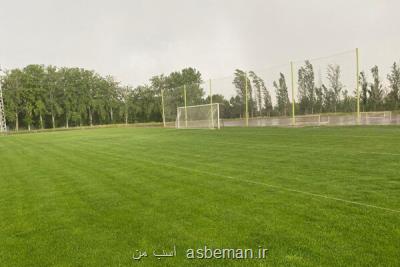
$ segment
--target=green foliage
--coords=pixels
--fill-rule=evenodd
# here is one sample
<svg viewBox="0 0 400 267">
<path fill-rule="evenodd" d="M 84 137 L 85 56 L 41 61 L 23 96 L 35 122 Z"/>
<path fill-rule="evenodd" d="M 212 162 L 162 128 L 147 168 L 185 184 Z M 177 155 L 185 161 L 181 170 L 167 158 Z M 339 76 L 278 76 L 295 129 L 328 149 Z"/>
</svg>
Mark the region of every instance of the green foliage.
<svg viewBox="0 0 400 267">
<path fill-rule="evenodd" d="M 323 98 L 323 102 L 325 109 L 325 111 L 329 112 L 333 112 L 336 110 L 335 101 L 335 94 L 333 90 L 332 89 L 328 89 L 324 84 L 322 84 Z"/>
<path fill-rule="evenodd" d="M 371 70 L 372 75 L 373 79 L 373 83 L 370 84 L 369 97 L 369 104 L 372 111 L 375 111 L 381 108 L 383 99 L 383 93 L 382 84 L 379 75 L 379 71 L 378 66 L 375 65 Z"/>
<path fill-rule="evenodd" d="M 19 117 L 21 112 L 23 108 L 22 103 L 22 74 L 21 70 L 16 69 L 6 72 L 6 76 L 3 78 L 2 83 L 3 94 L 5 106 L 5 112 L 7 120 L 15 123 L 15 129 L 19 130 L 18 129 L 19 125 Z"/>
<path fill-rule="evenodd" d="M 132 104 L 133 116 L 133 122 L 159 121 L 161 121 L 161 117 L 160 106 L 158 97 L 155 93 L 153 88 L 149 86 L 139 86 L 133 91 L 132 98 L 133 106 Z"/>
<path fill-rule="evenodd" d="M 249 74 L 250 79 L 251 77 L 252 84 L 252 88 L 254 88 L 254 100 L 255 104 L 254 107 L 260 117 L 262 114 L 262 110 L 264 105 L 263 102 L 264 98 L 263 100 L 262 92 L 265 87 L 264 81 L 259 77 L 256 75 L 254 71 L 250 71 Z"/>
<path fill-rule="evenodd" d="M 149 83 L 134 88 L 122 85 L 111 76 L 102 76 L 93 71 L 80 68 L 58 68 L 54 66 L 29 65 L 24 68 L 8 70 L 2 80 L 6 119 L 10 128 L 17 130 L 21 127 L 26 129 L 37 128 L 50 128 L 102 124 L 162 121 L 161 95 L 164 100 L 166 122 L 175 122 L 177 107 L 184 106 L 184 92 L 186 88 L 186 102 L 187 106 L 210 103 L 209 96 L 205 97 L 205 86 L 200 72 L 193 68 L 186 68 L 166 75 L 162 74 L 151 78 Z M 281 72 L 277 81 L 273 81 L 276 99 L 273 106 L 270 92 L 266 85 L 272 81 L 265 81 L 253 71 L 247 72 L 236 68 L 232 81 L 237 93 L 228 99 L 223 95 L 216 95 L 215 103 L 221 103 L 221 118 L 243 118 L 245 114 L 246 84 L 249 116 L 291 116 L 291 109 L 286 78 Z M 298 71 L 297 89 L 298 93 L 295 105 L 296 114 L 307 114 L 329 112 L 355 112 L 357 103 L 355 97 L 348 93 L 356 88 L 345 88 L 341 81 L 341 69 L 339 65 L 327 65 L 327 85 L 320 82 L 316 87 L 314 68 L 309 60 Z M 372 82 L 368 82 L 364 71 L 359 74 L 361 94 L 361 111 L 391 110 L 400 109 L 400 69 L 395 61 L 387 78 L 389 85 L 385 88 L 379 76 L 378 66 L 371 68 Z"/>
<path fill-rule="evenodd" d="M 324 96 L 324 92 L 322 84 L 321 86 L 315 87 L 315 93 L 316 97 L 315 108 L 316 113 L 322 113 L 323 111 L 324 105 L 323 107 Z"/>
<path fill-rule="evenodd" d="M 334 112 L 337 112 L 338 104 L 339 106 L 341 93 L 343 86 L 340 80 L 341 73 L 340 66 L 338 65 L 329 65 L 328 68 L 328 72 L 327 76 L 329 83 L 329 87 L 330 101 L 332 101 L 331 106 L 332 104 L 334 108 Z"/>
<path fill-rule="evenodd" d="M 252 86 L 250 80 L 247 76 L 246 72 L 242 70 L 238 69 L 236 69 L 234 74 L 233 85 L 235 86 L 237 94 L 239 98 L 242 103 L 241 108 L 240 117 L 245 117 L 245 112 L 246 106 L 245 108 L 246 96 L 246 86 L 247 88 L 247 93 L 248 109 L 249 115 L 253 117 L 254 115 L 254 106 Z M 237 103 L 237 101 L 236 100 L 231 103 Z M 235 109 L 238 107 L 236 105 Z"/>
<path fill-rule="evenodd" d="M 285 77 L 283 73 L 280 73 L 280 77 L 279 78 L 278 83 L 274 80 L 273 85 L 276 91 L 277 101 L 277 107 L 280 115 L 286 116 L 290 114 L 289 110 L 290 108 L 290 103 L 288 95 L 288 89 L 286 83 Z"/>
<path fill-rule="evenodd" d="M 298 94 L 299 99 L 300 111 L 302 113 L 308 114 L 309 113 L 313 114 L 314 112 L 316 89 L 315 90 L 314 72 L 313 67 L 310 61 L 306 60 L 305 65 L 300 68 L 298 72 Z"/>
<path fill-rule="evenodd" d="M 13 129 L 18 130 L 20 125 L 26 129 L 62 126 L 76 126 L 122 122 L 126 123 L 133 122 L 161 121 L 160 94 L 160 83 L 162 79 L 164 89 L 172 93 L 172 101 L 175 107 L 183 102 L 182 85 L 187 84 L 187 97 L 194 106 L 203 102 L 204 92 L 200 85 L 201 81 L 201 73 L 191 67 L 181 71 L 172 73 L 164 79 L 163 76 L 151 78 L 151 86 L 140 86 L 134 88 L 122 86 L 111 76 L 103 77 L 93 71 L 79 68 L 58 68 L 53 66 L 29 65 L 21 70 L 17 69 L 7 71 L 2 83 L 3 87 L 6 116 L 8 121 L 15 123 Z M 18 119 L 22 117 L 22 123 Z"/>
<path fill-rule="evenodd" d="M 260 77 L 253 71 L 249 71 L 249 78 L 250 76 L 252 83 L 252 87 L 250 88 L 254 88 L 255 93 L 254 94 L 254 98 L 255 108 L 259 116 L 265 115 L 266 116 L 270 116 L 273 107 L 270 93 L 265 84 L 265 81 Z"/>
<path fill-rule="evenodd" d="M 360 81 L 361 91 L 360 97 L 360 101 L 362 106 L 362 111 L 367 111 L 368 106 L 368 82 L 364 71 L 360 72 L 360 78 L 359 76 Z"/>
<path fill-rule="evenodd" d="M 168 76 L 161 75 L 152 77 L 150 80 L 154 95 L 156 98 L 160 107 L 161 103 L 160 95 L 162 90 L 164 96 L 165 114 L 167 121 L 175 121 L 177 108 L 184 106 L 184 88 L 186 88 L 186 97 L 188 106 L 201 104 L 204 102 L 203 98 L 205 93 L 201 85 L 202 82 L 201 73 L 193 68 L 187 68 L 180 71 L 171 72 Z M 156 110 L 160 110 L 158 106 Z M 157 116 L 161 118 L 161 115 Z"/>
<path fill-rule="evenodd" d="M 389 82 L 389 85 L 390 91 L 387 97 L 388 106 L 392 109 L 399 109 L 400 107 L 400 69 L 396 62 L 394 62 L 392 66 L 390 74 L 386 75 Z"/>
</svg>

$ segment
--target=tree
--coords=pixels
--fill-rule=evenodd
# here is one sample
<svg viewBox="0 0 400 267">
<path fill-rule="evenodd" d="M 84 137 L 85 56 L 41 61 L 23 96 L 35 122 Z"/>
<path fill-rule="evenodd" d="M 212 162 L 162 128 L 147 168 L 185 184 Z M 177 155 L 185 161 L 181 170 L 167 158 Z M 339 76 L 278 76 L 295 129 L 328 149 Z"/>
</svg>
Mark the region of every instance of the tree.
<svg viewBox="0 0 400 267">
<path fill-rule="evenodd" d="M 255 98 L 256 108 L 260 116 L 262 115 L 263 103 L 263 99 L 262 94 L 265 87 L 264 81 L 259 77 L 256 75 L 254 71 L 250 71 L 249 74 L 249 76 L 252 80 L 252 85 L 254 86 L 255 90 L 255 95 L 254 93 Z"/>
<path fill-rule="evenodd" d="M 236 69 L 234 74 L 234 78 L 233 83 L 235 87 L 240 100 L 243 103 L 242 108 L 241 114 L 243 114 L 244 115 L 240 117 L 245 117 L 245 110 L 243 110 L 246 106 L 246 85 L 247 83 L 247 87 L 248 105 L 252 116 L 253 114 L 253 108 L 252 89 L 251 84 L 249 79 L 245 71 L 238 69 Z"/>
<path fill-rule="evenodd" d="M 3 81 L 3 96 L 4 100 L 5 110 L 6 119 L 12 122 L 15 122 L 15 130 L 18 131 L 19 129 L 19 117 L 22 110 L 22 90 L 23 92 L 22 83 L 22 76 L 23 74 L 21 70 L 17 69 L 10 70 L 12 71 L 7 71 Z"/>
<path fill-rule="evenodd" d="M 72 99 L 73 95 L 72 94 L 72 90 L 68 82 L 67 76 L 70 75 L 70 70 L 66 68 L 61 68 L 59 71 L 59 75 L 60 75 L 58 83 L 58 87 L 60 90 L 61 99 L 61 103 L 60 105 L 62 110 L 63 110 L 65 121 L 65 128 L 69 128 L 69 121 L 71 114 Z"/>
<path fill-rule="evenodd" d="M 356 99 L 348 94 L 348 90 L 344 90 L 342 93 L 342 99 L 343 97 L 342 106 L 341 110 L 344 112 L 353 112 L 356 103 Z"/>
<path fill-rule="evenodd" d="M 164 75 L 160 75 L 158 76 L 154 76 L 150 79 L 151 85 L 160 98 L 160 103 L 159 101 L 161 116 L 165 124 L 168 113 L 172 113 L 172 110 L 168 110 L 167 106 L 164 104 L 169 101 L 165 101 L 167 98 L 165 93 L 169 91 L 167 90 L 166 92 L 167 79 Z M 175 114 L 175 109 L 174 112 Z"/>
<path fill-rule="evenodd" d="M 181 100 L 183 105 L 183 88 L 185 85 L 186 89 L 187 105 L 196 105 L 202 103 L 202 99 L 205 93 L 203 89 L 200 85 L 202 81 L 200 72 L 193 68 L 185 68 L 184 70 L 172 72 L 168 77 L 167 75 L 165 83 L 167 88 L 172 89 L 173 96 L 174 94 L 176 99 Z"/>
<path fill-rule="evenodd" d="M 164 98 L 165 116 L 167 120 L 175 120 L 177 107 L 184 105 L 184 88 L 186 88 L 186 93 L 187 105 L 197 105 L 203 103 L 203 98 L 205 94 L 203 89 L 201 86 L 202 82 L 201 73 L 193 68 L 186 68 L 182 70 L 173 72 L 166 76 L 162 75 L 157 76 L 153 76 L 150 80 L 153 91 L 157 96 L 153 100 L 158 101 L 158 105 L 161 106 L 161 88 L 163 91 Z M 160 112 L 161 113 L 163 109 L 159 108 Z M 162 115 L 159 115 L 162 119 Z"/>
<path fill-rule="evenodd" d="M 323 94 L 323 105 L 326 112 L 334 112 L 336 107 L 335 102 L 335 94 L 333 91 L 333 89 L 326 87 L 323 83 L 321 87 L 322 88 Z"/>
<path fill-rule="evenodd" d="M 337 112 L 337 108 L 340 101 L 340 97 L 343 86 L 341 82 L 340 81 L 341 70 L 339 65 L 328 65 L 328 69 L 327 76 L 329 83 L 329 88 L 333 94 L 333 100 L 334 110 L 335 114 Z"/>
<path fill-rule="evenodd" d="M 230 118 L 230 103 L 223 95 L 219 94 L 214 94 L 213 96 L 212 94 L 213 102 L 214 103 L 219 103 L 219 106 L 220 118 Z M 210 96 L 207 96 L 207 98 L 205 98 L 205 103 L 210 103 Z"/>
<path fill-rule="evenodd" d="M 97 84 L 98 78 L 94 72 L 90 71 L 83 71 L 82 76 L 82 81 L 85 94 L 86 106 L 87 111 L 89 116 L 89 125 L 93 127 L 93 114 L 96 108 L 99 107 L 98 102 L 99 101 L 97 93 Z"/>
<path fill-rule="evenodd" d="M 39 122 L 40 128 L 44 128 L 43 116 L 46 112 L 46 108 L 44 102 L 44 90 L 43 86 L 44 74 L 44 67 L 41 65 L 28 65 L 23 69 L 22 82 L 23 88 L 23 92 L 22 96 L 23 101 L 22 105 L 25 112 L 24 120 L 28 127 L 29 132 L 34 123 L 34 117 L 35 115 L 39 117 Z"/>
<path fill-rule="evenodd" d="M 228 118 L 239 118 L 243 117 L 243 112 L 242 114 L 243 109 L 243 105 L 242 98 L 238 95 L 234 96 L 236 97 L 231 97 L 229 101 L 229 108 L 227 113 L 229 114 Z"/>
<path fill-rule="evenodd" d="M 361 93 L 360 98 L 362 106 L 362 110 L 365 111 L 367 110 L 368 100 L 368 82 L 364 71 L 361 71 L 359 76 L 361 87 Z"/>
<path fill-rule="evenodd" d="M 273 106 L 271 96 L 268 89 L 267 88 L 265 85 L 261 86 L 264 100 L 264 107 L 265 115 L 269 117 L 270 115 L 271 117 L 271 113 L 273 110 Z"/>
<path fill-rule="evenodd" d="M 263 79 L 256 75 L 254 71 L 249 71 L 249 75 L 252 80 L 252 89 L 254 85 L 255 91 L 255 98 L 256 108 L 259 113 L 260 117 L 263 113 L 267 116 L 270 116 L 271 113 L 273 108 L 272 103 L 271 96 L 267 88 Z"/>
<path fill-rule="evenodd" d="M 129 116 L 130 101 L 131 101 L 132 88 L 129 86 L 125 86 L 121 87 L 118 87 L 117 97 L 121 104 L 120 112 L 120 116 L 122 116 L 126 125 L 128 124 Z"/>
<path fill-rule="evenodd" d="M 299 95 L 299 100 L 300 110 L 306 114 L 309 113 L 314 114 L 315 96 L 315 89 L 314 72 L 313 67 L 309 60 L 305 60 L 305 66 L 301 67 L 298 72 Z"/>
<path fill-rule="evenodd" d="M 399 108 L 400 100 L 400 91 L 399 93 L 400 87 L 400 69 L 396 62 L 394 62 L 392 66 L 390 74 L 386 75 L 389 81 L 389 85 L 390 91 L 388 95 L 388 101 L 391 109 L 397 109 Z"/>
<path fill-rule="evenodd" d="M 323 111 L 324 92 L 323 89 L 322 84 L 321 86 L 315 87 L 316 102 L 315 103 L 315 109 L 318 113 L 322 113 Z"/>
<path fill-rule="evenodd" d="M 146 86 L 139 86 L 133 90 L 132 98 L 134 103 L 133 107 L 133 111 L 134 121 L 140 122 L 157 121 L 161 121 L 161 115 L 159 101 L 156 94 L 154 89 L 150 86 L 144 85 Z"/>
<path fill-rule="evenodd" d="M 372 75 L 373 79 L 373 83 L 370 84 L 369 97 L 370 106 L 373 111 L 375 111 L 380 108 L 381 104 L 382 106 L 383 93 L 381 81 L 379 75 L 379 71 L 378 66 L 375 65 L 371 70 Z"/>
<path fill-rule="evenodd" d="M 274 80 L 273 85 L 276 91 L 277 102 L 278 110 L 280 114 L 280 115 L 287 116 L 289 113 L 289 106 L 290 104 L 288 94 L 288 89 L 286 83 L 285 77 L 283 73 L 280 73 L 280 77 L 277 84 L 276 80 L 275 82 Z"/>
<path fill-rule="evenodd" d="M 47 107 L 51 117 L 51 124 L 53 129 L 56 128 L 56 123 L 55 118 L 62 113 L 61 102 L 61 94 L 62 90 L 61 83 L 61 76 L 56 67 L 49 66 L 45 69 L 46 73 L 44 81 L 45 95 L 44 100 L 45 98 L 45 104 Z"/>
<path fill-rule="evenodd" d="M 44 129 L 44 121 L 43 117 L 46 115 L 47 111 L 45 103 L 45 97 L 46 97 L 44 84 L 45 78 L 44 67 L 41 65 L 31 65 L 24 69 L 31 79 L 31 83 L 29 85 L 33 92 L 34 106 L 33 110 L 35 114 L 39 117 L 39 124 L 41 129 Z"/>
</svg>

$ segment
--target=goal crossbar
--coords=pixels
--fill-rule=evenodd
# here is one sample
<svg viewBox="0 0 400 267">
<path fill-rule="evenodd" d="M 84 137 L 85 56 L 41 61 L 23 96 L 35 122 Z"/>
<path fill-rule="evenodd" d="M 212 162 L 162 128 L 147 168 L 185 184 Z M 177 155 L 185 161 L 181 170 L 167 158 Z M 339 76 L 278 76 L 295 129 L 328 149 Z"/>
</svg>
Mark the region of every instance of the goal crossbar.
<svg viewBox="0 0 400 267">
<path fill-rule="evenodd" d="M 215 128 L 220 129 L 220 114 L 219 103 L 214 103 L 212 104 L 205 104 L 190 106 L 178 107 L 177 110 L 176 124 L 176 128 L 180 129 L 185 128 Z"/>
</svg>

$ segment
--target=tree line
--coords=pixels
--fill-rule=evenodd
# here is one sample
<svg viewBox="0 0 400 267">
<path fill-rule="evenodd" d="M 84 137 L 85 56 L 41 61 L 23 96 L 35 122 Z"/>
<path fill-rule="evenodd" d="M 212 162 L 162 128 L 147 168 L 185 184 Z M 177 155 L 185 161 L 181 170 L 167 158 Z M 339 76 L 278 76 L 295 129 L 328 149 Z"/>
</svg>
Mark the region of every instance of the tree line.
<svg viewBox="0 0 400 267">
<path fill-rule="evenodd" d="M 357 104 L 357 93 L 355 88 L 346 88 L 341 80 L 342 76 L 341 69 L 339 65 L 332 64 L 327 66 L 326 73 L 326 84 L 321 82 L 318 86 L 316 82 L 314 68 L 311 62 L 306 60 L 303 65 L 298 69 L 296 87 L 297 94 L 295 97 L 295 114 L 300 115 L 326 113 L 349 112 L 355 112 Z M 279 73 L 279 77 L 272 83 L 272 88 L 267 88 L 265 81 L 261 78 L 253 71 L 249 71 L 247 78 L 247 88 L 249 96 L 249 116 L 289 116 L 292 112 L 292 104 L 289 98 L 287 77 L 282 73 Z M 364 112 L 372 111 L 397 110 L 400 108 L 400 68 L 395 61 L 390 69 L 390 73 L 386 76 L 388 84 L 385 88 L 383 81 L 380 77 L 378 66 L 375 66 L 370 69 L 372 80 L 368 81 L 366 72 L 363 71 L 359 73 L 359 78 L 360 110 Z M 242 103 L 244 100 L 246 82 L 242 77 L 247 74 L 241 70 L 236 70 L 234 80 L 234 84 L 237 89 L 237 97 L 232 97 L 225 105 L 232 106 L 237 102 L 237 98 Z M 276 100 L 274 106 L 271 101 L 271 90 L 275 91 Z M 245 112 L 242 107 L 240 116 L 244 116 Z"/>
<path fill-rule="evenodd" d="M 210 97 L 206 95 L 203 80 L 200 72 L 193 68 L 188 68 L 165 75 L 164 74 L 152 77 L 147 84 L 135 87 L 123 85 L 111 76 L 102 76 L 94 71 L 81 68 L 73 68 L 37 65 L 29 65 L 24 68 L 8 70 L 1 79 L 6 117 L 9 128 L 16 130 L 23 128 L 29 130 L 33 128 L 38 129 L 103 124 L 149 122 L 162 122 L 162 102 L 164 102 L 166 121 L 175 121 L 176 107 L 185 105 L 184 91 L 186 91 L 187 106 L 210 103 Z M 245 101 L 247 90 L 248 111 L 250 117 L 261 116 L 290 116 L 293 108 L 289 98 L 287 79 L 283 73 L 279 73 L 269 89 L 266 81 L 255 72 L 236 69 L 233 76 L 232 85 L 236 90 L 234 95 L 229 98 L 221 94 L 212 95 L 214 103 L 221 103 L 221 117 L 226 118 L 237 118 L 245 116 Z M 326 72 L 327 84 L 316 85 L 313 64 L 309 61 L 305 61 L 304 65 L 299 68 L 297 77 L 296 114 L 309 114 L 329 112 L 354 112 L 356 104 L 355 91 L 351 94 L 341 81 L 341 69 L 339 65 L 328 65 Z M 396 61 L 387 76 L 388 86 L 384 88 L 377 65 L 370 69 L 372 80 L 368 81 L 366 72 L 362 71 L 359 75 L 360 89 L 360 103 L 362 111 L 393 110 L 399 109 L 400 101 L 400 70 Z M 273 89 L 276 98 L 273 104 L 271 94 Z"/>
<path fill-rule="evenodd" d="M 357 100 L 356 97 L 357 94 L 356 89 L 345 88 L 341 80 L 341 69 L 339 65 L 328 65 L 327 70 L 327 84 L 315 85 L 315 80 L 313 66 L 309 61 L 305 61 L 305 64 L 298 70 L 298 103 L 297 107 L 298 113 L 303 114 L 338 112 L 352 112 L 356 111 Z M 370 111 L 399 110 L 400 98 L 399 90 L 400 86 L 400 70 L 398 64 L 394 62 L 387 77 L 388 82 L 388 86 L 385 88 L 380 77 L 378 66 L 371 67 L 371 71 L 372 81 L 368 81 L 367 75 L 363 70 L 359 75 L 360 110 L 365 112 Z M 349 90 L 354 90 L 351 95 Z"/>
</svg>

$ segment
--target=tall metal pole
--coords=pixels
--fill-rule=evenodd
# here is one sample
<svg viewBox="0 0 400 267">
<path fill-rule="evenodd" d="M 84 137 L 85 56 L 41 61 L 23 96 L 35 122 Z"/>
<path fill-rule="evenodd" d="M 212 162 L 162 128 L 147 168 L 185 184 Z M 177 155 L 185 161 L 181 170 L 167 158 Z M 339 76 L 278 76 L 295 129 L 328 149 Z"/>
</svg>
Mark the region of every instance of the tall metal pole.
<svg viewBox="0 0 400 267">
<path fill-rule="evenodd" d="M 187 107 L 186 92 L 186 85 L 184 85 L 184 97 L 185 113 L 185 125 L 186 129 L 188 127 L 187 122 Z"/>
<path fill-rule="evenodd" d="M 356 81 L 356 85 L 357 103 L 357 123 L 360 124 L 360 100 L 359 83 L 359 50 L 360 49 L 356 48 Z"/>
<path fill-rule="evenodd" d="M 161 88 L 161 92 L 162 108 L 162 115 L 163 123 L 163 127 L 166 127 L 165 117 L 165 113 L 164 100 L 164 90 L 165 89 Z"/>
<path fill-rule="evenodd" d="M 295 104 L 294 87 L 294 75 L 293 66 L 293 62 L 290 62 L 291 68 L 291 81 L 292 97 L 292 126 L 295 126 L 296 123 L 295 118 Z"/>
<path fill-rule="evenodd" d="M 245 113 L 246 127 L 248 127 L 248 120 L 249 116 L 248 111 L 248 86 L 247 75 L 247 71 L 245 74 Z"/>
</svg>

